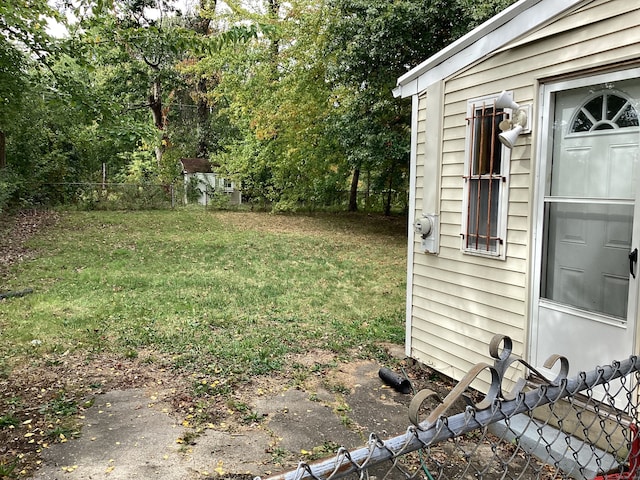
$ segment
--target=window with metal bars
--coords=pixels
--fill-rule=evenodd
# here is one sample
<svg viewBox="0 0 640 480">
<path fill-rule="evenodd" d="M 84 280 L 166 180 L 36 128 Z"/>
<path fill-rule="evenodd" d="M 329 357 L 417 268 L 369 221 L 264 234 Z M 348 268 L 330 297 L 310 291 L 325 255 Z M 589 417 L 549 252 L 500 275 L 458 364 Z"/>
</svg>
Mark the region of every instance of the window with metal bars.
<svg viewBox="0 0 640 480">
<path fill-rule="evenodd" d="M 507 113 L 504 109 L 496 108 L 492 98 L 469 102 L 467 122 L 467 145 L 464 182 L 463 237 L 463 251 L 504 257 L 504 238 L 506 234 L 506 210 L 505 199 L 507 188 L 509 150 L 502 146 L 499 140 L 499 123 L 505 119 Z"/>
</svg>

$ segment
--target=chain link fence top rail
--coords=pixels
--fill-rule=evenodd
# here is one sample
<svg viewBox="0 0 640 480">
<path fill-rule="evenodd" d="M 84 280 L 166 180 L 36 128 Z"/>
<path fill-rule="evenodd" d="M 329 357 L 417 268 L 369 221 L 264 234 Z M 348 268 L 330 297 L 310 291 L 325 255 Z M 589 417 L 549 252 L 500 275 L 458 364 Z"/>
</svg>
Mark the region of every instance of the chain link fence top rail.
<svg viewBox="0 0 640 480">
<path fill-rule="evenodd" d="M 372 433 L 366 446 L 355 450 L 339 449 L 334 457 L 312 463 L 300 463 L 295 470 L 268 477 L 264 480 L 332 480 L 341 478 L 414 479 L 436 480 L 445 479 L 536 479 L 569 478 L 604 480 L 623 480 L 640 478 L 640 437 L 638 433 L 638 388 L 640 360 L 636 356 L 568 378 L 569 364 L 565 358 L 557 355 L 548 359 L 544 366 L 560 373 L 551 381 L 512 353 L 512 340 L 505 336 L 495 336 L 490 345 L 490 352 L 495 364 L 478 364 L 463 378 L 441 403 L 434 392 L 423 390 L 414 395 L 409 408 L 409 426 L 405 434 L 385 440 Z M 481 402 L 473 404 L 469 399 L 463 412 L 447 416 L 449 408 L 467 392 L 471 384 L 483 372 L 489 372 L 491 380 L 488 392 Z M 535 382 L 520 380 L 508 391 L 502 389 L 506 370 L 516 363 L 527 368 Z M 424 406 L 436 399 L 438 404 L 424 420 L 418 418 Z"/>
</svg>

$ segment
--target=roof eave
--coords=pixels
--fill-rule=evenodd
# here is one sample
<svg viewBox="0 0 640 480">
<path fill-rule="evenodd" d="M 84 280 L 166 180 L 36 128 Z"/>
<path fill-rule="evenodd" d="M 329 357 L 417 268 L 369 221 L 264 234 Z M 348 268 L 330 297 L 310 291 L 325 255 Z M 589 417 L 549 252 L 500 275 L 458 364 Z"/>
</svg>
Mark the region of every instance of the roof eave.
<svg viewBox="0 0 640 480">
<path fill-rule="evenodd" d="M 465 35 L 403 75 L 397 79 L 397 86 L 393 91 L 394 97 L 406 97 L 417 94 L 437 82 L 502 47 L 515 39 L 545 23 L 584 0 L 520 0 Z"/>
</svg>

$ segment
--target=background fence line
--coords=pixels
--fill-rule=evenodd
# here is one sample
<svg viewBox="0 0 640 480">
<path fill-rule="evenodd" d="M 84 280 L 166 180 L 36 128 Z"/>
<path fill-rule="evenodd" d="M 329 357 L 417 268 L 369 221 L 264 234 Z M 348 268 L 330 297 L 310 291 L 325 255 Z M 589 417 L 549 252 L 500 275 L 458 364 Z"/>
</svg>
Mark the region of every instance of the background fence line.
<svg viewBox="0 0 640 480">
<path fill-rule="evenodd" d="M 84 210 L 110 210 L 169 209 L 189 204 L 198 205 L 198 200 L 202 195 L 201 191 L 191 191 L 181 178 L 168 184 L 147 183 L 91 182 L 48 183 L 48 190 L 47 204 L 71 205 Z M 365 212 L 384 212 L 386 203 L 390 200 L 392 212 L 406 214 L 408 207 L 408 197 L 405 192 L 381 190 L 358 191 L 357 196 L 358 209 Z M 338 190 L 329 195 L 308 198 L 297 202 L 293 206 L 302 210 L 310 210 L 347 211 L 350 192 L 345 190 Z M 242 203 L 255 208 L 272 208 L 272 203 L 263 198 L 252 198 L 251 191 L 245 191 L 240 188 L 237 193 L 242 195 Z M 230 205 L 228 192 L 218 188 L 219 197 L 214 196 L 202 206 L 223 207 Z"/>
</svg>

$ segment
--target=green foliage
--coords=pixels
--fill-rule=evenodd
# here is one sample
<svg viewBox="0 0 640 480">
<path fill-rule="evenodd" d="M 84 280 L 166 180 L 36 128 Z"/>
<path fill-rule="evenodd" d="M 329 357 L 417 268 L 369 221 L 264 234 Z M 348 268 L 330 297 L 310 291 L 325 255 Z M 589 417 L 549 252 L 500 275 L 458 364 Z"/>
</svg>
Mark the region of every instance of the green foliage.
<svg viewBox="0 0 640 480">
<path fill-rule="evenodd" d="M 78 406 L 75 399 L 68 399 L 63 391 L 61 391 L 53 398 L 43 406 L 42 406 L 39 413 L 50 415 L 56 417 L 65 417 L 75 415 L 78 411 Z"/>
<path fill-rule="evenodd" d="M 207 157 L 220 164 L 220 173 L 242 185 L 244 197 L 254 204 L 273 207 L 278 212 L 347 204 L 341 200 L 352 179 L 359 180 L 359 188 L 385 199 L 381 209 L 402 208 L 408 184 L 409 131 L 410 105 L 390 95 L 397 77 L 512 2 L 508 0 L 393 0 L 294 0 L 290 2 L 225 2 L 226 6 L 179 12 L 176 0 L 160 1 L 160 15 L 149 15 L 150 0 L 82 0 L 71 7 L 80 22 L 68 26 L 69 37 L 53 40 L 46 32 L 46 18 L 65 19 L 44 0 L 8 0 L 0 3 L 0 129 L 7 138 L 7 170 L 0 173 L 0 208 L 68 203 L 74 197 L 72 183 L 101 181 L 104 165 L 109 181 L 172 183 L 177 177 L 176 165 L 181 157 Z M 130 198 L 140 207 L 139 195 Z"/>
<path fill-rule="evenodd" d="M 0 68 L 0 132 L 6 137 L 7 132 L 22 113 L 24 100 L 32 82 L 30 69 L 51 65 L 58 52 L 57 47 L 46 31 L 47 21 L 58 18 L 57 13 L 51 8 L 46 0 L 7 0 L 0 3 Z M 0 211 L 5 208 L 9 194 L 0 194 Z M 14 192 L 20 182 L 13 181 L 10 186 Z M 8 183 L 5 177 L 4 186 Z"/>
<path fill-rule="evenodd" d="M 330 441 L 327 441 L 320 445 L 313 447 L 311 451 L 303 450 L 301 452 L 305 457 L 306 461 L 311 461 L 320 459 L 335 455 L 340 447 L 340 445 Z"/>
<path fill-rule="evenodd" d="M 11 200 L 19 189 L 22 178 L 17 175 L 8 168 L 0 169 L 0 214 L 4 212 L 9 207 Z"/>
<path fill-rule="evenodd" d="M 124 167 L 120 174 L 116 175 L 116 181 L 124 183 L 140 184 L 147 183 L 154 183 L 158 181 L 158 169 L 154 153 L 144 148 L 141 148 L 133 152 L 124 152 L 119 154 L 120 159 L 122 159 Z"/>
<path fill-rule="evenodd" d="M 169 208 L 171 204 L 169 196 L 165 189 L 158 185 L 141 185 L 134 184 L 123 186 L 119 194 L 112 199 L 112 200 L 101 207 L 112 210 L 143 210 L 164 209 Z"/>
<path fill-rule="evenodd" d="M 335 112 L 332 133 L 346 153 L 346 164 L 349 169 L 366 173 L 367 188 L 378 192 L 406 191 L 408 185 L 410 103 L 393 99 L 390 94 L 398 77 L 466 32 L 471 21 L 460 2 L 445 0 L 405 0 L 390 2 L 383 0 L 329 0 L 335 20 L 328 25 L 329 38 L 325 51 L 328 79 L 334 86 L 337 108 Z M 386 201 L 385 212 L 390 213 L 391 203 Z"/>
<path fill-rule="evenodd" d="M 188 203 L 192 204 L 198 202 L 202 194 L 199 188 L 200 183 L 197 177 L 191 177 L 188 183 L 185 188 L 185 193 Z"/>
<path fill-rule="evenodd" d="M 14 472 L 18 464 L 18 458 L 16 457 L 13 461 L 5 463 L 6 462 L 0 462 L 0 478 L 17 478 L 17 474 Z"/>
<path fill-rule="evenodd" d="M 11 148 L 11 133 L 15 128 L 15 123 L 30 111 L 27 98 L 31 89 L 33 69 L 51 63 L 57 54 L 56 46 L 45 30 L 47 19 L 57 18 L 57 14 L 48 4 L 46 0 L 31 0 L 27 1 L 7 0 L 0 3 L 0 67 L 0 130 L 5 136 L 9 148 Z M 0 172 L 0 212 L 7 209 L 15 199 L 21 198 L 26 179 L 19 168 L 14 168 Z"/>
<path fill-rule="evenodd" d="M 52 39 L 46 31 L 47 19 L 60 19 L 59 15 L 49 4 L 46 0 L 4 0 L 0 4 L 0 29 L 3 33 L 1 42 L 8 42 L 1 50 L 8 47 L 28 51 L 33 57 L 43 60 L 47 54 L 53 53 Z"/>
<path fill-rule="evenodd" d="M 228 193 L 223 192 L 218 189 L 210 193 L 208 201 L 208 207 L 216 209 L 226 209 L 231 207 L 231 199 Z"/>
<path fill-rule="evenodd" d="M 22 94 L 28 83 L 25 77 L 25 70 L 27 66 L 27 58 L 4 38 L 0 36 L 0 130 L 4 130 L 11 114 L 19 109 L 22 96 Z"/>
<path fill-rule="evenodd" d="M 214 159 L 226 169 L 225 173 L 241 181 L 244 196 L 255 203 L 273 204 L 275 211 L 295 211 L 301 206 L 322 202 L 328 193 L 340 189 L 344 182 L 344 176 L 338 167 L 343 158 L 339 144 L 334 141 L 328 130 L 331 123 L 331 86 L 325 82 L 325 64 L 321 56 L 320 46 L 325 42 L 324 27 L 329 12 L 311 2 L 297 1 L 275 12 L 268 9 L 263 15 L 246 13 L 235 20 L 270 22 L 273 28 L 244 49 L 230 48 L 222 52 L 221 56 L 225 66 L 217 92 L 228 102 L 224 110 L 235 126 L 237 134 Z"/>
<path fill-rule="evenodd" d="M 514 0 L 486 0 L 482 1 L 470 0 L 460 0 L 460 4 L 461 6 L 467 14 L 470 22 L 466 29 L 470 30 L 502 11 L 514 3 Z"/>
<path fill-rule="evenodd" d="M 325 2 L 298 0 L 270 10 L 266 2 L 261 10 L 249 11 L 236 7 L 229 21 L 255 22 L 272 25 L 272 29 L 242 48 L 232 45 L 222 50 L 216 59 L 207 59 L 208 68 L 220 70 L 220 82 L 216 89 L 217 98 L 226 100 L 224 110 L 235 129 L 214 159 L 243 185 L 243 192 L 250 201 L 273 205 L 274 211 L 291 211 L 326 204 L 348 188 L 350 177 L 356 171 L 362 173 L 359 184 L 369 192 L 385 193 L 384 212 L 390 213 L 393 199 L 408 188 L 410 103 L 392 99 L 391 91 L 398 77 L 463 34 L 505 2 L 432 1 L 414 0 L 329 0 Z"/>
<path fill-rule="evenodd" d="M 12 413 L 10 412 L 1 416 L 0 417 L 0 429 L 2 428 L 13 427 L 17 426 L 20 422 L 20 420 Z"/>
</svg>

